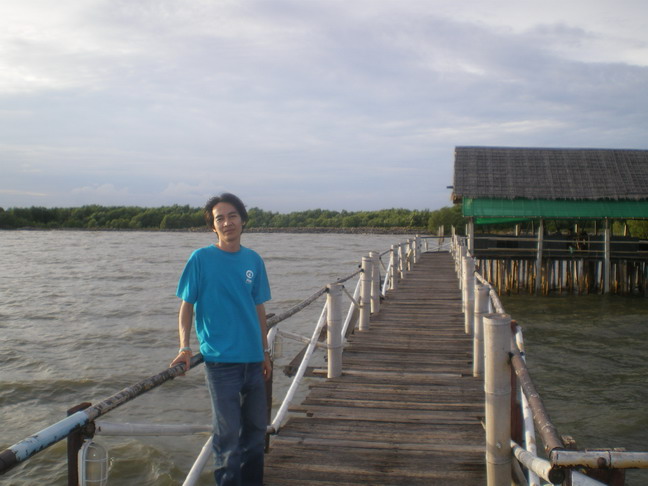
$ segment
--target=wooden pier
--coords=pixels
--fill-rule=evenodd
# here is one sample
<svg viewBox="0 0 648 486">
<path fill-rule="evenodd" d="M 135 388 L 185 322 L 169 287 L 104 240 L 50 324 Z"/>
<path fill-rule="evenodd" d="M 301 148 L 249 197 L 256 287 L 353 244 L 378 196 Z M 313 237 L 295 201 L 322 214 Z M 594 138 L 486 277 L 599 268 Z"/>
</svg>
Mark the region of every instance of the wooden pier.
<svg viewBox="0 0 648 486">
<path fill-rule="evenodd" d="M 266 457 L 265 485 L 270 486 L 343 485 L 441 485 L 482 486 L 486 484 L 485 435 L 481 422 L 484 414 L 483 381 L 472 376 L 472 337 L 465 335 L 460 292 L 452 258 L 448 253 L 425 253 L 418 264 L 400 281 L 397 289 L 388 293 L 379 313 L 372 316 L 369 331 L 355 331 L 343 353 L 343 376 L 314 384 L 304 402 L 290 410 L 294 411 L 287 423 L 271 440 L 270 450 Z"/>
</svg>

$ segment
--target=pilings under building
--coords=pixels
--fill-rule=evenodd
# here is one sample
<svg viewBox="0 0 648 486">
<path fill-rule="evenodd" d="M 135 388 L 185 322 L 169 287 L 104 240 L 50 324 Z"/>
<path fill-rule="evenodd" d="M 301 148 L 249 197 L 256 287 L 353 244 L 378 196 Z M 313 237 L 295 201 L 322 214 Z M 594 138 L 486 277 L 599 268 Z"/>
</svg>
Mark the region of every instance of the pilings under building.
<svg viewBox="0 0 648 486">
<path fill-rule="evenodd" d="M 643 150 L 456 147 L 453 202 L 462 205 L 462 213 L 468 219 L 467 246 L 484 276 L 503 293 L 526 291 L 532 292 L 611 293 L 648 295 L 648 239 L 633 238 L 625 231 L 623 236 L 612 234 L 614 222 L 640 221 L 643 227 L 648 219 L 648 151 Z M 475 230 L 483 225 L 516 228 L 508 233 L 480 233 Z M 571 226 L 565 234 L 548 228 L 549 224 L 560 227 Z M 519 229 L 523 225 L 533 229 L 523 235 Z"/>
</svg>

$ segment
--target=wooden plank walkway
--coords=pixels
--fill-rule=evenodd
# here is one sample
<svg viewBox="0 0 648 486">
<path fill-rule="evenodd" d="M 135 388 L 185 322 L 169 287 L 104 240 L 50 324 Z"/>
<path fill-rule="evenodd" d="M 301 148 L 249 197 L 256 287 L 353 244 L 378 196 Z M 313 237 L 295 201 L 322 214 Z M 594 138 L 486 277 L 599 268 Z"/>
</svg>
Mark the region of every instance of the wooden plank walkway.
<svg viewBox="0 0 648 486">
<path fill-rule="evenodd" d="M 484 406 L 483 383 L 472 377 L 471 338 L 465 335 L 460 293 L 451 256 L 447 253 L 427 253 L 383 303 L 380 313 L 371 318 L 370 331 L 355 331 L 343 356 L 343 375 L 339 378 L 315 383 L 302 404 L 296 407 L 288 422 L 272 440 L 266 459 L 265 486 L 381 485 L 442 485 L 481 486 L 485 485 L 485 434 L 481 425 Z"/>
</svg>

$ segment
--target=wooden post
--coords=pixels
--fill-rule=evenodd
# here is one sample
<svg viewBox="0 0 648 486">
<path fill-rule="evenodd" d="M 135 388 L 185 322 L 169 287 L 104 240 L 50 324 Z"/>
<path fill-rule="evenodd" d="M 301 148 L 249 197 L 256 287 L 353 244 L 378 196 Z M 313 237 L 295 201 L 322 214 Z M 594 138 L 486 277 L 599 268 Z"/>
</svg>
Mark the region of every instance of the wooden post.
<svg viewBox="0 0 648 486">
<path fill-rule="evenodd" d="M 327 334 L 328 378 L 335 378 L 340 376 L 342 371 L 342 326 L 343 322 L 342 317 L 342 300 L 343 288 L 342 284 L 331 284 L 327 286 Z"/>
<path fill-rule="evenodd" d="M 78 453 L 82 446 L 85 438 L 83 428 L 79 428 L 70 433 L 67 437 L 68 474 L 68 486 L 78 486 L 79 482 L 78 469 Z M 92 403 L 84 402 L 66 411 L 69 417 L 79 411 L 84 410 L 90 407 Z"/>
<path fill-rule="evenodd" d="M 467 250 L 465 246 L 459 246 L 459 257 L 457 260 L 458 262 L 457 271 L 459 287 L 461 289 L 463 289 L 464 282 L 463 281 L 463 271 L 465 259 L 467 255 Z"/>
<path fill-rule="evenodd" d="M 395 245 L 391 245 L 391 249 L 390 250 L 392 262 L 390 273 L 390 290 L 395 290 L 397 287 L 399 275 L 399 257 L 397 249 Z"/>
<path fill-rule="evenodd" d="M 483 376 L 484 370 L 484 349 L 483 326 L 483 316 L 489 313 L 489 287 L 476 281 L 475 284 L 475 306 L 473 348 L 473 376 L 478 377 Z"/>
<path fill-rule="evenodd" d="M 503 314 L 489 314 L 484 316 L 485 346 L 485 373 L 484 388 L 485 392 L 486 440 L 487 486 L 510 486 L 512 478 L 511 462 L 511 425 L 510 418 L 511 410 L 510 397 L 511 396 L 509 354 L 511 347 L 510 322 L 510 316 Z"/>
<path fill-rule="evenodd" d="M 372 266 L 371 295 L 371 313 L 376 314 L 380 312 L 380 291 L 381 293 L 380 284 L 380 253 L 372 250 L 369 254 Z"/>
<path fill-rule="evenodd" d="M 535 293 L 537 294 L 539 293 L 542 285 L 542 268 L 543 246 L 544 220 L 540 219 L 538 228 L 537 245 L 537 254 L 535 272 L 536 270 Z"/>
<path fill-rule="evenodd" d="M 399 255 L 398 260 L 399 258 L 399 271 L 400 279 L 403 279 L 405 277 L 406 269 L 406 252 L 405 247 L 406 243 L 405 242 L 401 242 L 398 246 Z"/>
<path fill-rule="evenodd" d="M 368 330 L 370 325 L 371 301 L 371 294 L 372 270 L 373 266 L 370 257 L 363 257 L 362 260 L 361 287 L 359 321 L 359 330 L 361 331 Z"/>
<path fill-rule="evenodd" d="M 611 287 L 610 288 L 611 282 L 611 221 L 607 218 L 605 219 L 604 238 L 604 272 L 603 270 L 604 278 L 604 293 L 609 295 Z"/>
<path fill-rule="evenodd" d="M 474 311 L 474 287 L 475 277 L 474 279 L 475 264 L 473 258 L 469 256 L 464 257 L 462 277 L 463 281 L 463 289 L 465 332 L 469 335 L 473 335 Z"/>
</svg>

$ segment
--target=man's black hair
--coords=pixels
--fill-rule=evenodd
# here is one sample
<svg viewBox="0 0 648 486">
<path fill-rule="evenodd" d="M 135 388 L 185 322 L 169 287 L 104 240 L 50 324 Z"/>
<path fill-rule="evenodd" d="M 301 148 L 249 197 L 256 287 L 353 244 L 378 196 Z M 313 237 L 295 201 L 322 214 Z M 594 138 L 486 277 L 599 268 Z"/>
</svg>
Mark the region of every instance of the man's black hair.
<svg viewBox="0 0 648 486">
<path fill-rule="evenodd" d="M 237 211 L 244 225 L 246 224 L 249 218 L 246 208 L 242 201 L 236 196 L 230 193 L 222 193 L 221 195 L 210 198 L 204 206 L 204 217 L 207 225 L 210 230 L 214 230 L 214 222 L 213 209 L 218 203 L 225 202 L 231 204 Z"/>
</svg>

